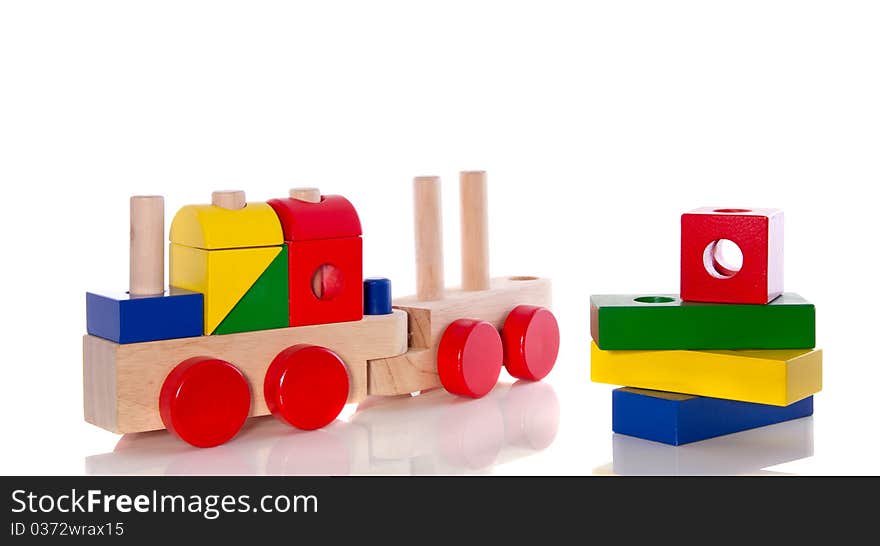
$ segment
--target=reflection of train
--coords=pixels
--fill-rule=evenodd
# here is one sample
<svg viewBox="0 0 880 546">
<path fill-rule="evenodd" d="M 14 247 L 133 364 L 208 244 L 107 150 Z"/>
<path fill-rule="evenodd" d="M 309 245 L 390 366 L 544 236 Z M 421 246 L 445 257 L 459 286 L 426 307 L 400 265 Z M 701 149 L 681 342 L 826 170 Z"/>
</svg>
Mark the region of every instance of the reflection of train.
<svg viewBox="0 0 880 546">
<path fill-rule="evenodd" d="M 300 429 L 318 429 L 335 420 L 346 403 L 359 402 L 369 395 L 400 395 L 440 387 L 464 397 L 481 398 L 495 386 L 503 363 L 512 377 L 541 380 L 554 366 L 560 333 L 549 307 L 551 287 L 549 280 L 532 277 L 489 278 L 485 172 L 466 172 L 461 174 L 462 234 L 462 289 L 444 290 L 439 178 L 429 176 L 414 179 L 418 295 L 392 301 L 387 279 L 362 279 L 361 224 L 353 205 L 341 196 L 323 196 L 315 189 L 292 190 L 289 198 L 247 203 L 242 192 L 215 192 L 211 205 L 184 206 L 175 217 L 170 229 L 170 291 L 164 291 L 164 203 L 161 197 L 132 197 L 131 290 L 121 297 L 87 294 L 88 335 L 84 337 L 84 403 L 86 421 L 120 434 L 167 428 L 194 446 L 207 447 L 223 444 L 238 432 L 248 416 L 272 414 Z"/>
<path fill-rule="evenodd" d="M 213 450 L 190 450 L 167 434 L 156 432 L 124 435 L 112 452 L 86 457 L 85 471 L 92 475 L 125 474 L 178 475 L 202 474 L 225 475 L 260 474 L 281 475 L 447 474 L 492 472 L 498 466 L 531 456 L 549 447 L 555 439 L 559 421 L 559 404 L 552 386 L 541 382 L 520 381 L 512 385 L 502 383 L 481 399 L 462 404 L 451 403 L 447 393 L 437 390 L 412 398 L 378 398 L 360 406 L 347 422 L 337 421 L 321 430 L 308 433 L 292 432 L 276 419 L 261 417 L 247 423 L 235 441 Z"/>
</svg>

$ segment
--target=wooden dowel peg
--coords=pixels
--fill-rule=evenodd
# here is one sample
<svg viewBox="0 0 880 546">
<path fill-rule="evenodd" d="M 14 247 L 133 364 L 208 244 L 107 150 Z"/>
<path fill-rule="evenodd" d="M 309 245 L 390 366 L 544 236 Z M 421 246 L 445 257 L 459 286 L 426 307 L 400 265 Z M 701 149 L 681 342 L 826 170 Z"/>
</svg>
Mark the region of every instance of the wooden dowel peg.
<svg viewBox="0 0 880 546">
<path fill-rule="evenodd" d="M 466 171 L 460 173 L 461 230 L 462 272 L 462 289 L 468 291 L 489 290 L 490 282 L 489 259 L 488 214 L 487 177 L 485 171 Z"/>
<path fill-rule="evenodd" d="M 214 191 L 212 194 L 212 205 L 229 210 L 239 210 L 245 208 L 246 204 L 246 197 L 244 191 L 236 190 L 224 190 L 220 191 Z"/>
<path fill-rule="evenodd" d="M 290 198 L 312 203 L 319 203 L 321 200 L 321 193 L 319 189 L 311 187 L 313 188 L 294 188 L 289 190 L 289 194 Z"/>
<path fill-rule="evenodd" d="M 417 279 L 417 296 L 421 301 L 443 299 L 444 287 L 444 277 L 441 191 L 440 178 L 435 176 L 415 177 L 413 183 L 416 269 Z"/>
<path fill-rule="evenodd" d="M 130 200 L 130 275 L 129 294 L 136 296 L 156 295 L 164 293 L 164 198 L 160 196 L 133 196 Z"/>
</svg>

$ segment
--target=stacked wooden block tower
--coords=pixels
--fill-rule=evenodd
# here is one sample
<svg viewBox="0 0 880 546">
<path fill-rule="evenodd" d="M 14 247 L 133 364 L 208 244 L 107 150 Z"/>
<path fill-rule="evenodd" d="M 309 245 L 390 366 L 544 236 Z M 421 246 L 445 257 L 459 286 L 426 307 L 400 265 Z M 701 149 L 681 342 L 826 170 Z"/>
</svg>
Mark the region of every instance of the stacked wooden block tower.
<svg viewBox="0 0 880 546">
<path fill-rule="evenodd" d="M 814 394 L 822 389 L 822 353 L 815 348 L 815 307 L 797 294 L 783 292 L 783 211 L 770 209 L 700 208 L 681 216 L 681 295 L 595 295 L 591 297 L 591 375 L 594 382 L 628 386 L 613 391 L 613 431 L 674 446 L 812 415 Z M 726 263 L 720 248 L 732 242 L 742 251 L 742 266 Z"/>
</svg>

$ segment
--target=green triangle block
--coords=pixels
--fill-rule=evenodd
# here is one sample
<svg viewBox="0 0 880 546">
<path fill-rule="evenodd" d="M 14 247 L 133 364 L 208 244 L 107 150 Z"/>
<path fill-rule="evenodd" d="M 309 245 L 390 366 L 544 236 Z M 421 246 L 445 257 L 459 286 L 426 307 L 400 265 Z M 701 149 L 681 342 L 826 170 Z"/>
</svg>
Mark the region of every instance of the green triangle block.
<svg viewBox="0 0 880 546">
<path fill-rule="evenodd" d="M 215 330 L 212 334 L 225 334 L 288 327 L 289 322 L 288 248 L 284 244 L 281 251 Z"/>
</svg>

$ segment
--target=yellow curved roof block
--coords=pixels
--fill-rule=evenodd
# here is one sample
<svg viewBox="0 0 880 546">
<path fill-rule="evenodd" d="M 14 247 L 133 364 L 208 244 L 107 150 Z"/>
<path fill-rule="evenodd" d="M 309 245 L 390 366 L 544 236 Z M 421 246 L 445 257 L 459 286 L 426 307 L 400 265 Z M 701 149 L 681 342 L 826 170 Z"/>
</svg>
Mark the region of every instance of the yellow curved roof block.
<svg viewBox="0 0 880 546">
<path fill-rule="evenodd" d="M 211 205 L 190 205 L 182 207 L 174 217 L 170 230 L 170 241 L 175 244 L 208 250 L 270 246 L 283 244 L 283 233 L 277 215 L 267 203 L 261 202 L 247 203 L 244 209 L 231 210 Z"/>
</svg>

